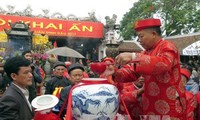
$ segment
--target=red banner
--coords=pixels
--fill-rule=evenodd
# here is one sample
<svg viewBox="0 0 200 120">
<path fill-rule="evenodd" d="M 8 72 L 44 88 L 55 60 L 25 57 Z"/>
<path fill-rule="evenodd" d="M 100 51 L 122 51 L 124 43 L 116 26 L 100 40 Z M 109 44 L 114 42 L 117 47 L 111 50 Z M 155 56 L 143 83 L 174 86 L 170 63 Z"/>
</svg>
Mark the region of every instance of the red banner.
<svg viewBox="0 0 200 120">
<path fill-rule="evenodd" d="M 99 22 L 95 22 L 79 21 L 60 20 L 52 19 L 41 18 L 31 17 L 19 16 L 7 15 L 0 15 L 0 31 L 2 31 L 5 29 L 3 28 L 10 29 L 10 27 L 8 23 L 10 22 L 12 23 L 22 21 L 25 23 L 29 23 L 30 25 L 30 30 L 35 32 L 33 33 L 35 34 L 45 34 L 49 36 L 64 36 L 75 37 L 94 38 L 103 38 L 103 24 Z"/>
</svg>

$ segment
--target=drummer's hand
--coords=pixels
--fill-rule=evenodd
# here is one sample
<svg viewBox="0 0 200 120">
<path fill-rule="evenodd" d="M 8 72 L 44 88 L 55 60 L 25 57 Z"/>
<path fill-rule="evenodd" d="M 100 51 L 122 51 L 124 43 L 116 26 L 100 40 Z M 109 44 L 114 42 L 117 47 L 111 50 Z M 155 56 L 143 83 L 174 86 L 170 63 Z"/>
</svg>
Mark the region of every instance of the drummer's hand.
<svg viewBox="0 0 200 120">
<path fill-rule="evenodd" d="M 132 58 L 133 54 L 135 55 L 135 53 L 131 53 L 126 52 L 124 53 L 120 53 L 115 59 L 115 64 L 118 65 L 122 65 L 126 64 L 134 59 L 132 59 L 133 57 Z"/>
</svg>

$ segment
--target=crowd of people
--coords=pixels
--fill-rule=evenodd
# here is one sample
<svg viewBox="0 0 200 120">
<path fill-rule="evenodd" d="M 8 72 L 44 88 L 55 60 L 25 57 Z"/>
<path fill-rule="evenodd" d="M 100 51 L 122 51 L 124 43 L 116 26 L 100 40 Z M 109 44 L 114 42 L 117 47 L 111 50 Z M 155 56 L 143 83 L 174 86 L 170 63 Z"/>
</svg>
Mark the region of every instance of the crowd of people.
<svg viewBox="0 0 200 120">
<path fill-rule="evenodd" d="M 65 119 L 65 114 L 67 110 L 67 101 L 71 88 L 80 83 L 83 78 L 95 77 L 106 78 L 109 83 L 117 87 L 125 106 L 120 103 L 118 111 L 118 114 L 126 116 L 131 116 L 125 119 L 140 120 L 200 120 L 200 96 L 199 87 L 200 67 L 196 70 L 186 64 L 180 64 L 180 56 L 175 45 L 168 41 L 162 39 L 161 34 L 161 21 L 158 19 L 151 18 L 149 19 L 140 20 L 133 24 L 138 36 L 138 41 L 145 50 L 145 51 L 135 53 L 135 52 L 130 53 L 126 52 L 120 54 L 114 58 L 106 57 L 101 61 L 106 64 L 106 70 L 99 75 L 94 75 L 93 71 L 85 71 L 85 67 L 79 63 L 64 62 L 56 61 L 48 71 L 51 71 L 51 75 L 45 83 L 45 95 L 41 95 L 37 96 L 36 91 L 36 83 L 40 83 L 44 81 L 45 70 L 33 63 L 33 60 L 31 56 L 31 51 L 24 51 L 21 56 L 14 57 L 7 60 L 4 65 L 5 76 L 1 79 L 6 82 L 0 87 L 5 87 L 4 92 L 0 99 L 0 120 L 51 120 L 61 119 Z M 43 97 L 51 97 L 55 102 L 46 101 L 43 105 L 37 105 L 37 101 L 44 102 Z M 49 96 L 44 96 L 47 95 L 52 95 L 55 97 Z"/>
</svg>

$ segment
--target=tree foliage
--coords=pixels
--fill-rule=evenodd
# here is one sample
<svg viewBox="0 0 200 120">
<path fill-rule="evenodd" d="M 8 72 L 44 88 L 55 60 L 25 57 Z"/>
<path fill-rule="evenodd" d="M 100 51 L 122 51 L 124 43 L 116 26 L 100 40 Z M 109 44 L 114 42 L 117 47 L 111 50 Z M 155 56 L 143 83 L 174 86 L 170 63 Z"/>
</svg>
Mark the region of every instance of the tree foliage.
<svg viewBox="0 0 200 120">
<path fill-rule="evenodd" d="M 164 36 L 175 35 L 188 34 L 186 33 L 196 32 L 200 30 L 200 9 L 199 4 L 200 6 L 200 1 L 198 0 L 139 0 L 138 2 L 134 3 L 132 8 L 131 8 L 129 12 L 125 13 L 122 21 L 121 22 L 121 29 L 120 27 L 121 34 L 125 40 L 129 40 L 136 36 L 136 34 L 133 28 L 133 23 L 138 20 L 140 19 L 156 17 L 161 19 L 163 24 L 162 25 L 163 34 Z"/>
</svg>

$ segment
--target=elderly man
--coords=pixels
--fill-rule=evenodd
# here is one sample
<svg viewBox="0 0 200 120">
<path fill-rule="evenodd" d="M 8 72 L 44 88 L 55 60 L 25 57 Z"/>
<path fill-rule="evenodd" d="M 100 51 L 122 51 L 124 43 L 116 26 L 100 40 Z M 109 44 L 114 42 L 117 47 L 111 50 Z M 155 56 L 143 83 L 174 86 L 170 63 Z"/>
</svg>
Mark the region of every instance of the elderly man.
<svg viewBox="0 0 200 120">
<path fill-rule="evenodd" d="M 61 108 L 64 104 L 65 100 L 69 99 L 68 98 L 69 93 L 72 87 L 77 84 L 80 83 L 80 82 L 84 76 L 84 68 L 81 64 L 75 63 L 77 64 L 71 64 L 68 68 L 68 72 L 70 77 L 69 78 L 70 82 L 71 80 L 72 85 L 68 86 L 63 88 L 60 94 L 59 107 Z M 61 118 L 64 116 L 66 109 L 63 111 L 62 112 Z M 64 108 L 68 107 L 67 106 L 66 104 Z"/>
<path fill-rule="evenodd" d="M 135 22 L 134 27 L 137 33 L 138 37 L 138 41 L 145 51 L 138 53 L 132 52 L 134 53 L 122 53 L 117 56 L 115 60 L 116 64 L 121 65 L 126 64 L 130 62 L 135 62 L 134 69 L 135 73 L 143 76 L 145 81 L 144 82 L 145 86 L 144 87 L 144 92 L 142 100 L 143 106 L 143 115 L 152 119 L 163 119 L 168 118 L 181 120 L 185 120 L 186 102 L 184 91 L 184 86 L 181 82 L 180 69 L 180 57 L 177 49 L 175 45 L 168 41 L 162 39 L 160 25 L 161 27 L 161 20 L 152 18 L 150 19 L 146 19 Z M 120 82 L 121 81 L 116 78 L 116 81 Z"/>
<path fill-rule="evenodd" d="M 67 86 L 71 85 L 71 82 L 65 77 L 63 75 L 66 70 L 66 66 L 64 62 L 57 61 L 53 66 L 53 77 L 46 83 L 45 94 L 52 94 L 56 95 L 59 99 L 60 95 L 60 92 L 62 88 Z"/>
</svg>

